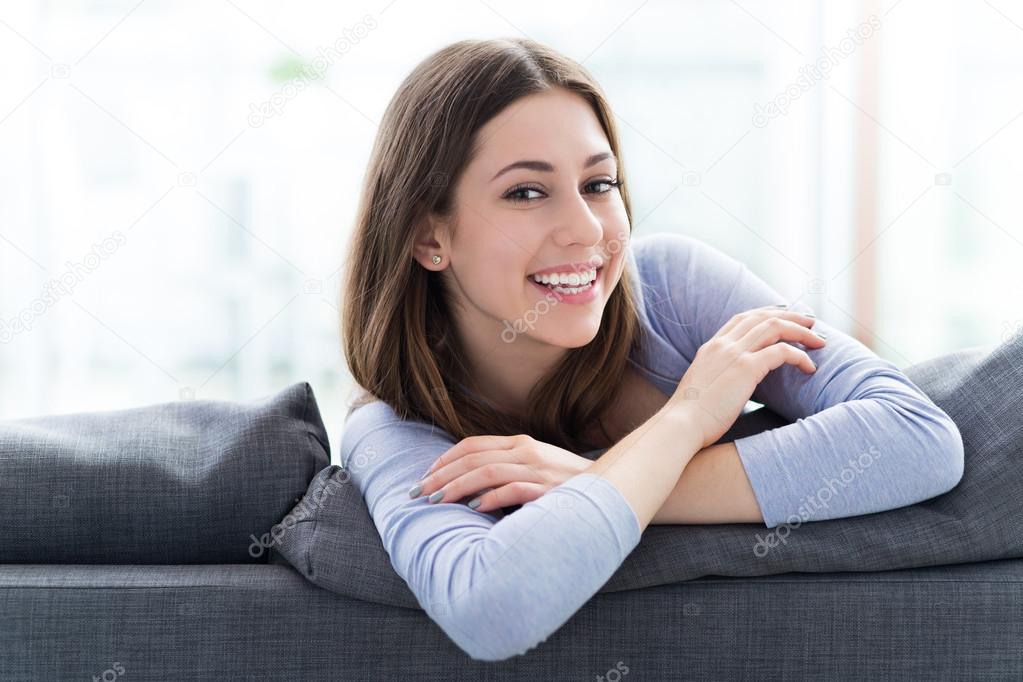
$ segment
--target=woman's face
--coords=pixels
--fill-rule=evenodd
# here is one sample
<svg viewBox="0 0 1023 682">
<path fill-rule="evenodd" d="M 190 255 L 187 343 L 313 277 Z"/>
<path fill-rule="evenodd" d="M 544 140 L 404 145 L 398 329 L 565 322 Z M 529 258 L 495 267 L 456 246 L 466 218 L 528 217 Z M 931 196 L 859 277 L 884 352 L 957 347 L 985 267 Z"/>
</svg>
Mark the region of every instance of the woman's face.
<svg viewBox="0 0 1023 682">
<path fill-rule="evenodd" d="M 620 193 L 612 183 L 617 180 L 617 163 L 594 111 L 582 97 L 561 88 L 520 98 L 485 125 L 478 133 L 476 156 L 466 168 L 454 190 L 453 236 L 448 232 L 435 233 L 445 260 L 439 267 L 428 260 L 433 251 L 422 251 L 418 258 L 425 267 L 442 270 L 459 303 L 459 325 L 485 344 L 536 342 L 564 348 L 582 347 L 596 336 L 607 299 L 620 278 L 629 236 L 629 223 Z M 559 285 L 584 290 L 593 268 L 597 274 L 589 289 L 570 296 L 535 281 L 534 273 L 556 272 L 579 277 Z"/>
</svg>

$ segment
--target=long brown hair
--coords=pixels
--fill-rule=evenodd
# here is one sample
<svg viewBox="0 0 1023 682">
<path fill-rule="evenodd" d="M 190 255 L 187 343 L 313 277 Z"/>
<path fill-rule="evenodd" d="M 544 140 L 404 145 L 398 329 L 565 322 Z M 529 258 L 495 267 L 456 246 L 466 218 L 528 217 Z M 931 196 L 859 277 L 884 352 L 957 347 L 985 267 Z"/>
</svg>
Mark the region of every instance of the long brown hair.
<svg viewBox="0 0 1023 682">
<path fill-rule="evenodd" d="M 614 116 L 599 85 L 582 66 L 536 41 L 516 39 L 459 40 L 429 56 L 406 77 L 389 103 L 378 131 L 364 181 L 356 222 L 349 246 L 341 295 L 341 335 L 344 355 L 362 397 L 350 403 L 350 411 L 377 398 L 388 404 L 401 419 L 416 419 L 443 428 L 457 440 L 477 434 L 512 435 L 523 433 L 579 454 L 595 446 L 580 435 L 592 424 L 605 428 L 600 419 L 621 384 L 631 350 L 640 343 L 641 330 L 627 266 L 606 305 L 597 336 L 585 346 L 569 349 L 564 360 L 530 390 L 529 413 L 522 419 L 503 413 L 463 389 L 477 390 L 454 326 L 452 294 L 443 284 L 440 274 L 421 267 L 412 254 L 422 221 L 429 211 L 441 216 L 451 215 L 453 188 L 478 146 L 477 131 L 514 101 L 527 95 L 560 87 L 582 96 L 592 107 L 619 162 L 618 179 L 631 234 L 632 217 Z"/>
</svg>

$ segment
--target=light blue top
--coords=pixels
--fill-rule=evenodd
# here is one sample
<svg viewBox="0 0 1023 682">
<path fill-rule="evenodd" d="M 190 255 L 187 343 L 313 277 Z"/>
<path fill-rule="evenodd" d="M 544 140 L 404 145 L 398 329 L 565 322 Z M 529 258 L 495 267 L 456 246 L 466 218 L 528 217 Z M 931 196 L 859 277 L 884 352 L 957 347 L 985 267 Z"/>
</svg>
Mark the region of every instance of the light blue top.
<svg viewBox="0 0 1023 682">
<path fill-rule="evenodd" d="M 528 651 L 551 635 L 602 587 L 640 540 L 641 529 L 635 512 L 615 486 L 600 476 L 583 472 L 509 514 L 471 511 L 462 499 L 429 503 L 425 496 L 410 500 L 408 492 L 433 461 L 457 442 L 445 431 L 421 422 L 399 419 L 387 404 L 377 401 L 350 412 L 342 434 L 340 457 L 365 500 L 395 571 L 404 578 L 424 610 L 460 648 L 476 660 L 502 660 Z M 963 468 L 963 445 L 957 426 L 893 364 L 880 358 L 856 340 L 819 319 L 814 328 L 827 334 L 826 347 L 807 351 L 819 367 L 812 376 L 787 363 L 769 373 L 753 393 L 752 400 L 765 405 L 794 423 L 734 441 L 768 527 L 872 513 L 914 504 L 946 492 L 959 483 Z M 643 327 L 648 331 L 648 345 L 630 361 L 666 395 L 673 394 L 698 349 L 737 312 L 787 301 L 743 264 L 706 243 L 684 235 L 660 233 L 634 238 L 626 254 Z M 797 301 L 789 308 L 808 313 L 810 307 Z M 603 451 L 585 453 L 591 460 Z"/>
</svg>

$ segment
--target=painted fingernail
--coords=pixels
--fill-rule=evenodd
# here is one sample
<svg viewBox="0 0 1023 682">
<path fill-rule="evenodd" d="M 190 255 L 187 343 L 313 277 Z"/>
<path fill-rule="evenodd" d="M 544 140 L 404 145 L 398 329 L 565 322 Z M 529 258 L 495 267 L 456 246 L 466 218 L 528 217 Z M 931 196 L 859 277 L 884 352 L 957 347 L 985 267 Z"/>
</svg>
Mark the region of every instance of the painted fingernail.
<svg viewBox="0 0 1023 682">
<path fill-rule="evenodd" d="M 480 506 L 481 502 L 481 498 L 477 497 L 472 500 L 468 503 L 468 507 L 472 509 L 475 509 Z"/>
<path fill-rule="evenodd" d="M 443 498 L 445 490 L 441 489 L 441 490 L 436 491 L 429 496 L 428 499 L 430 503 L 435 503 L 439 501 Z"/>
<path fill-rule="evenodd" d="M 801 313 L 805 316 L 814 319 L 816 319 L 816 315 L 812 313 L 808 312 L 804 313 Z"/>
<path fill-rule="evenodd" d="M 816 332 L 818 331 L 814 330 L 813 334 L 815 334 L 822 339 L 827 339 L 827 335 L 821 332 Z"/>
<path fill-rule="evenodd" d="M 785 303 L 781 303 L 783 304 L 776 304 L 772 307 L 779 308 L 787 308 L 789 304 Z"/>
<path fill-rule="evenodd" d="M 421 481 L 427 477 L 431 474 L 431 471 L 428 471 L 422 475 L 419 480 Z"/>
<path fill-rule="evenodd" d="M 417 483 L 410 488 L 408 492 L 410 498 L 415 498 L 419 496 L 422 491 L 422 485 Z"/>
</svg>

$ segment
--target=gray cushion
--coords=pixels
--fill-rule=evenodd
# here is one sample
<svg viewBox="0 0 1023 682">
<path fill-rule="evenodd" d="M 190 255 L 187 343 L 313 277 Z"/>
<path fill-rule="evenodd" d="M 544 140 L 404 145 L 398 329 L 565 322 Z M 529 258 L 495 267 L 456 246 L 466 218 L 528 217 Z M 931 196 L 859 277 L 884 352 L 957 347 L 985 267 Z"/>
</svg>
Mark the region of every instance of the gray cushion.
<svg viewBox="0 0 1023 682">
<path fill-rule="evenodd" d="M 1023 589 L 1023 559 L 874 573 L 804 574 L 740 578 L 710 577 L 643 590 L 598 594 L 533 651 L 499 662 L 472 660 L 421 610 L 392 607 L 341 596 L 316 587 L 286 565 L 140 566 L 70 566 L 0 565 L 0 680 L 7 682 L 325 682 L 403 680 L 462 682 L 699 682 L 944 681 L 1005 682 L 1023 679 Z"/>
<path fill-rule="evenodd" d="M 70 563 L 167 564 L 268 562 L 270 537 L 263 536 L 300 499 L 316 472 L 330 464 L 327 436 L 310 385 L 301 381 L 272 396 L 246 403 L 205 400 L 173 402 L 120 410 L 42 416 L 0 422 L 0 519 L 4 519 L 4 538 L 0 546 L 0 563 Z"/>
<path fill-rule="evenodd" d="M 600 591 L 611 592 L 666 584 L 711 575 L 745 577 L 792 572 L 874 571 L 1023 557 L 1023 506 L 1017 502 L 1023 495 L 1023 334 L 1002 344 L 961 350 L 903 369 L 907 376 L 958 424 L 965 447 L 965 471 L 959 484 L 949 492 L 917 504 L 878 513 L 767 529 L 763 524 L 656 525 L 647 527 L 638 545 Z M 359 599 L 415 608 L 419 605 L 403 579 L 394 572 L 361 495 L 349 481 L 347 471 L 335 465 L 318 473 L 309 488 L 325 501 L 278 538 L 282 556 L 318 586 Z M 789 423 L 765 407 L 742 416 L 721 441 Z"/>
</svg>

